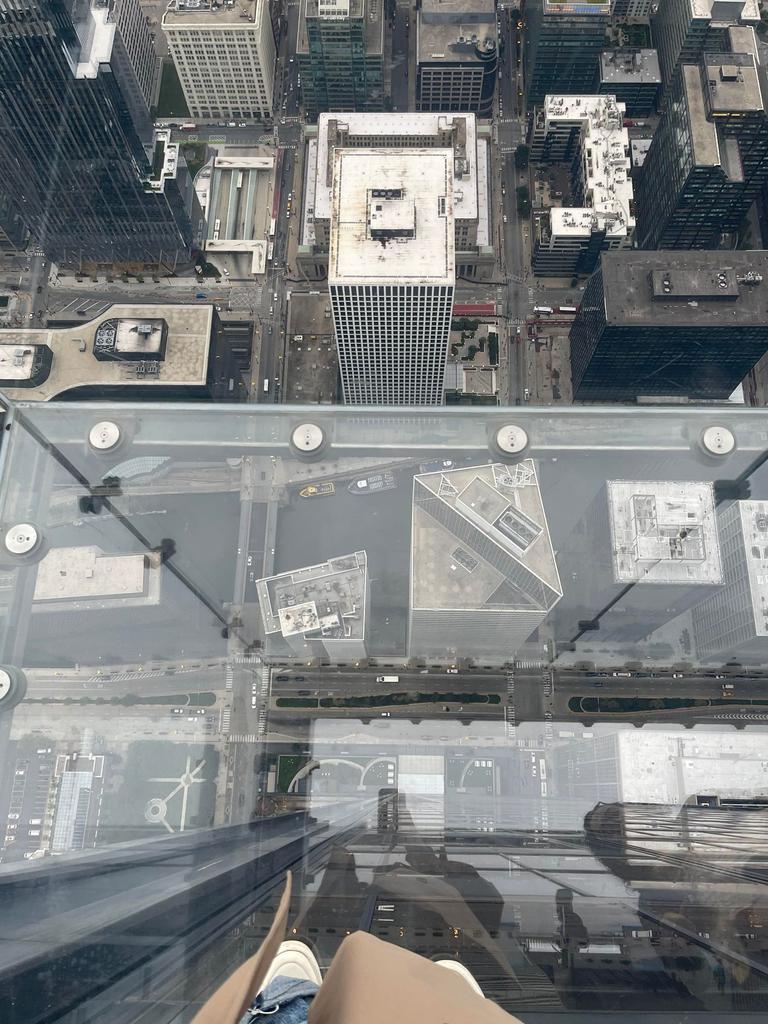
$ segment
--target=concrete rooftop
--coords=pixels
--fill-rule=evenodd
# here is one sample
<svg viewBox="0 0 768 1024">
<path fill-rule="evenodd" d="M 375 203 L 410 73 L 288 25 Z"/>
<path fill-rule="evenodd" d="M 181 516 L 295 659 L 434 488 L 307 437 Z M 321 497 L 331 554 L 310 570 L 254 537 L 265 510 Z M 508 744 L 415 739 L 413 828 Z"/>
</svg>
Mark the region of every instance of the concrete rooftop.
<svg viewBox="0 0 768 1024">
<path fill-rule="evenodd" d="M 414 479 L 411 568 L 411 609 L 547 608 L 554 606 L 562 592 L 533 461 L 529 459 L 511 467 L 494 464 L 417 475 Z M 433 500 L 444 503 L 457 514 L 457 532 L 429 512 Z M 528 574 L 515 573 L 515 581 L 511 578 L 515 566 L 524 566 Z M 532 585 L 525 591 L 524 577 Z M 499 567 L 507 564 L 509 573 Z"/>
<path fill-rule="evenodd" d="M 88 385 L 119 386 L 135 383 L 144 388 L 172 385 L 205 385 L 207 375 L 209 351 L 213 322 L 213 305 L 113 304 L 95 319 L 67 328 L 43 329 L 0 329 L 0 352 L 22 348 L 47 347 L 53 355 L 49 375 L 36 387 L 5 387 L 5 394 L 14 399 L 48 401 L 74 388 Z M 94 357 L 94 338 L 101 323 L 112 318 L 139 321 L 164 320 L 167 326 L 166 356 L 157 362 L 158 373 L 136 375 L 136 361 L 98 360 Z"/>
<path fill-rule="evenodd" d="M 476 220 L 479 214 L 478 197 L 478 146 L 476 117 L 470 113 L 454 114 L 422 112 L 364 113 L 322 114 L 318 118 L 316 146 L 309 159 L 316 155 L 315 170 L 305 201 L 305 206 L 312 206 L 314 219 L 330 219 L 332 203 L 333 153 L 340 148 L 375 148 L 380 144 L 382 148 L 407 148 L 421 149 L 427 146 L 438 148 L 442 137 L 453 137 L 452 183 L 454 216 L 456 220 Z M 332 121 L 348 129 L 346 145 L 332 147 L 329 135 Z"/>
<path fill-rule="evenodd" d="M 221 27 L 235 25 L 243 25 L 255 22 L 260 3 L 266 6 L 267 0 L 221 0 L 216 0 L 215 7 L 212 0 L 172 0 L 162 17 L 162 24 L 173 28 L 182 27 L 193 29 L 198 25 L 205 25 L 209 27 Z"/>
<path fill-rule="evenodd" d="M 492 50 L 497 44 L 496 12 L 494 0 L 423 0 L 417 20 L 417 59 L 419 63 L 462 62 L 480 62 L 475 48 Z"/>
<path fill-rule="evenodd" d="M 455 277 L 455 234 L 453 214 L 453 154 L 451 150 L 412 150 L 338 149 L 334 158 L 333 197 L 329 262 L 329 283 L 406 283 L 453 284 Z M 375 238 L 372 231 L 403 231 L 406 237 Z M 372 193 L 385 190 L 401 193 L 399 198 L 376 198 Z"/>
<path fill-rule="evenodd" d="M 257 581 L 256 586 L 265 632 L 269 634 L 280 632 L 283 637 L 322 632 L 323 639 L 363 639 L 365 634 L 367 579 L 367 556 L 363 550 L 334 558 L 323 563 L 290 571 Z"/>
<path fill-rule="evenodd" d="M 712 483 L 706 482 L 682 481 L 613 481 L 606 482 L 611 530 L 614 576 L 617 582 L 638 581 L 667 584 L 722 583 L 722 570 Z"/>
<path fill-rule="evenodd" d="M 650 251 L 626 250 L 603 253 L 601 261 L 607 322 L 618 324 L 673 325 L 686 324 L 719 327 L 768 324 L 768 251 Z M 654 271 L 669 277 L 670 289 L 655 288 Z M 750 272 L 757 276 L 748 279 Z M 728 287 L 720 285 L 724 279 Z"/>
<path fill-rule="evenodd" d="M 614 50 L 604 51 L 600 56 L 600 77 L 601 83 L 612 84 L 661 84 L 661 75 L 657 51 L 652 49 L 631 50 Z"/>
</svg>

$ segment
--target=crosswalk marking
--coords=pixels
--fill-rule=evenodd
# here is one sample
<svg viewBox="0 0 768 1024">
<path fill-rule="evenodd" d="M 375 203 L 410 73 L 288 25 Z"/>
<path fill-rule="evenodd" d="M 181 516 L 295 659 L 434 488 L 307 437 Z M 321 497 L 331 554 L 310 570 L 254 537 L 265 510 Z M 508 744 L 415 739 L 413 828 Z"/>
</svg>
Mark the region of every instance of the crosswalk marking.
<svg viewBox="0 0 768 1024">
<path fill-rule="evenodd" d="M 507 703 L 504 708 L 504 713 L 505 731 L 507 739 L 513 742 L 516 740 L 515 701 L 515 686 L 514 671 L 507 672 Z"/>
<path fill-rule="evenodd" d="M 131 679 L 155 678 L 167 675 L 166 670 L 156 670 L 139 672 L 135 671 L 125 671 L 117 673 L 110 673 L 108 680 L 105 673 L 99 674 L 97 673 L 90 676 L 88 681 L 99 681 L 112 682 Z M 178 670 L 179 673 L 186 670 Z"/>
</svg>

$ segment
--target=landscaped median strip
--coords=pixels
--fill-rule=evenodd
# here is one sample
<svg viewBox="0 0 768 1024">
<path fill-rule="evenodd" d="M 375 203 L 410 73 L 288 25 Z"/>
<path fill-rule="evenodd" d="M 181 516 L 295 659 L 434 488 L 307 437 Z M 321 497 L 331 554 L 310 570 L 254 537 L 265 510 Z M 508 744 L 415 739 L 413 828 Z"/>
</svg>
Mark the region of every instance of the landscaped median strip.
<svg viewBox="0 0 768 1024">
<path fill-rule="evenodd" d="M 344 697 L 308 698 L 279 697 L 276 701 L 276 707 L 313 708 L 317 707 L 326 708 L 394 707 L 405 705 L 433 703 L 472 704 L 499 704 L 502 698 L 497 694 L 470 693 L 399 692 L 387 694 L 359 695 Z"/>
</svg>

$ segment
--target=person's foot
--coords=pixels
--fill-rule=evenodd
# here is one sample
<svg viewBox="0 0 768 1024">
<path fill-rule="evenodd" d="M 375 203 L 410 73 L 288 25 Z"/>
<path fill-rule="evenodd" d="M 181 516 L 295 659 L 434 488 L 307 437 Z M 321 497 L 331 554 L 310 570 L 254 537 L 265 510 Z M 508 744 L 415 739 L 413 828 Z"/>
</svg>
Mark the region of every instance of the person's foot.
<svg viewBox="0 0 768 1024">
<path fill-rule="evenodd" d="M 264 989 L 275 977 L 284 976 L 311 981 L 318 985 L 322 984 L 322 974 L 318 962 L 309 946 L 302 942 L 293 939 L 282 942 L 262 984 L 260 990 Z"/>
<path fill-rule="evenodd" d="M 482 990 L 474 977 L 467 967 L 457 960 L 449 959 L 435 961 L 438 965 L 459 975 L 464 979 L 477 994 L 483 996 Z"/>
</svg>

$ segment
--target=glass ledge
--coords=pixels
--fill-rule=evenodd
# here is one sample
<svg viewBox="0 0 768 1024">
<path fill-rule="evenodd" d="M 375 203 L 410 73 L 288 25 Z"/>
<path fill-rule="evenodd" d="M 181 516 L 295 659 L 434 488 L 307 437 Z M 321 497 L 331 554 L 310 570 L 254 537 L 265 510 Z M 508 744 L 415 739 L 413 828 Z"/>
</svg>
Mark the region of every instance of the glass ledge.
<svg viewBox="0 0 768 1024">
<path fill-rule="evenodd" d="M 766 1011 L 768 720 L 768 413 L 729 407 L 443 409 L 15 403 L 8 407 L 0 456 L 0 876 L 6 911 L 0 936 L 0 999 L 15 1022 L 103 1020 L 108 1008 L 122 1021 L 188 1019 L 213 986 L 259 944 L 286 866 L 297 872 L 291 929 L 327 964 L 346 933 L 359 927 L 431 957 L 457 956 L 471 967 L 488 995 L 527 1021 L 544 1014 L 701 1013 L 718 1020 Z"/>
</svg>

